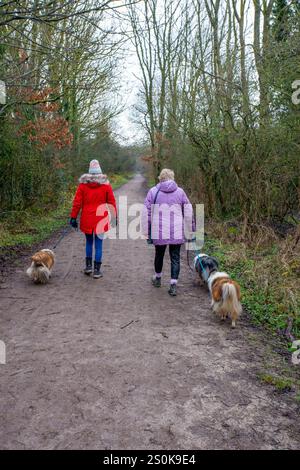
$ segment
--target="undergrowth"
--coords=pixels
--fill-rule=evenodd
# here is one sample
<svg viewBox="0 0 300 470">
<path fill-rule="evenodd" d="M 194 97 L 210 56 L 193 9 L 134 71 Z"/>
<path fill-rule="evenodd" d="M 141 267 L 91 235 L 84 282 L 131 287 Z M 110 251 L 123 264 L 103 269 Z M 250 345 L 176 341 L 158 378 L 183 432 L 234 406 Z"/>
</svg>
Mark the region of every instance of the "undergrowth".
<svg viewBox="0 0 300 470">
<path fill-rule="evenodd" d="M 56 230 L 68 224 L 68 219 L 76 187 L 75 185 L 70 190 L 60 194 L 60 199 L 56 206 L 52 206 L 42 207 L 36 206 L 20 211 L 15 211 L 8 213 L 2 213 L 0 221 L 0 250 L 7 250 L 7 248 L 13 249 L 14 246 L 28 246 L 41 241 L 47 238 Z M 114 190 L 126 183 L 130 179 L 130 175 L 111 175 L 109 179 Z"/>
<path fill-rule="evenodd" d="M 241 285 L 243 305 L 249 312 L 253 321 L 269 327 L 274 333 L 281 334 L 291 341 L 293 338 L 300 339 L 300 258 L 299 245 L 295 246 L 295 236 L 289 235 L 284 239 L 277 238 L 274 233 L 270 236 L 262 237 L 250 241 L 240 241 L 239 226 L 231 227 L 224 223 L 211 223 L 206 227 L 208 234 L 205 244 L 205 251 L 215 256 L 220 264 L 220 269 L 228 271 Z"/>
</svg>

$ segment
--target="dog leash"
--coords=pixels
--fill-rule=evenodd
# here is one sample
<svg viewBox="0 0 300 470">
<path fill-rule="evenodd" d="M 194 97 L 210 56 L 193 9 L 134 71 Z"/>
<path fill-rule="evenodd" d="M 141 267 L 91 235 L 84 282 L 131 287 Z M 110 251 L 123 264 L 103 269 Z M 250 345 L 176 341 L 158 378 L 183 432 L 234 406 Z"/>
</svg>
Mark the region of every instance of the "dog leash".
<svg viewBox="0 0 300 470">
<path fill-rule="evenodd" d="M 202 263 L 201 257 L 199 252 L 196 256 L 196 259 L 194 263 L 193 268 L 190 264 L 189 254 L 189 250 L 187 250 L 187 262 L 190 269 L 193 273 L 195 271 L 195 267 L 197 263 L 198 262 L 200 266 L 201 270 L 204 275 L 206 283 L 208 281 L 209 275 L 207 275 L 207 273 Z"/>
<path fill-rule="evenodd" d="M 67 226 L 62 233 L 58 240 L 55 244 L 52 249 L 55 250 L 56 248 L 67 234 L 70 233 L 70 228 L 71 227 Z"/>
<path fill-rule="evenodd" d="M 187 264 L 189 268 L 193 273 L 194 271 L 194 267 L 191 266 L 190 261 L 189 252 L 192 251 L 187 249 L 186 251 L 187 255 Z M 193 239 L 188 239 L 187 242 L 188 243 L 194 242 L 196 239 L 197 238 L 191 238 Z"/>
<path fill-rule="evenodd" d="M 189 250 L 187 250 L 187 263 L 189 268 L 193 273 L 194 270 L 190 264 L 189 254 Z"/>
<path fill-rule="evenodd" d="M 207 276 L 207 273 L 204 267 L 203 266 L 200 254 L 198 254 L 195 262 L 195 267 L 198 261 L 199 262 L 201 269 L 205 279 L 204 279 L 207 283 L 209 276 L 208 274 Z"/>
</svg>

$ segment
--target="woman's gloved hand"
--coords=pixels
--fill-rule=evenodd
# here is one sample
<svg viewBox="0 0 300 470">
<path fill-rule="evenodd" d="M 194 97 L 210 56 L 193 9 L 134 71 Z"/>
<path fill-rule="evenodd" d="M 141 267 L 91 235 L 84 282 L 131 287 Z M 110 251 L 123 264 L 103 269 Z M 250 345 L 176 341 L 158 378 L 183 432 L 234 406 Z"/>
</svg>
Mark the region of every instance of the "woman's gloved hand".
<svg viewBox="0 0 300 470">
<path fill-rule="evenodd" d="M 191 243 L 196 241 L 197 240 L 196 237 L 197 236 L 191 235 L 189 237 L 185 239 L 186 243 Z"/>
<path fill-rule="evenodd" d="M 79 228 L 78 227 L 78 224 L 76 219 L 75 218 L 71 218 L 69 222 L 71 226 L 75 229 Z"/>
</svg>

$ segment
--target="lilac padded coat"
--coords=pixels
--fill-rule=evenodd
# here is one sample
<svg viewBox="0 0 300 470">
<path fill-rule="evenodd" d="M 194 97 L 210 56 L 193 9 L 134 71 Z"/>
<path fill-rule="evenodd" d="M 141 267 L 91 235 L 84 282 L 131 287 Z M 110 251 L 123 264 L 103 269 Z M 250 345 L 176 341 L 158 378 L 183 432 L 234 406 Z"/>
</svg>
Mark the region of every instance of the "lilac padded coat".
<svg viewBox="0 0 300 470">
<path fill-rule="evenodd" d="M 195 223 L 193 215 L 193 208 L 187 196 L 182 188 L 178 187 L 175 181 L 171 180 L 167 180 L 158 184 L 154 187 L 150 189 L 144 202 L 145 210 L 142 219 L 142 224 L 144 235 L 149 236 L 151 226 L 151 236 L 154 245 L 183 244 L 190 235 L 195 229 Z M 155 208 L 153 205 L 157 193 L 157 198 L 155 204 Z"/>
</svg>

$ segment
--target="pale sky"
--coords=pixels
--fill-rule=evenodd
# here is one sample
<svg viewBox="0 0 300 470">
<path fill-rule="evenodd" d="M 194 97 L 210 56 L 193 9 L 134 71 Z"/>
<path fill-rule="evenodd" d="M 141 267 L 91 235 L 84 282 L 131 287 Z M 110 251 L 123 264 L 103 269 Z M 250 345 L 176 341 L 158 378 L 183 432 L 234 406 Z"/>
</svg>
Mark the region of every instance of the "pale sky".
<svg viewBox="0 0 300 470">
<path fill-rule="evenodd" d="M 140 76 L 140 69 L 134 47 L 130 41 L 128 40 L 123 47 L 124 57 L 124 62 L 120 65 L 121 69 L 120 78 L 120 91 L 118 95 L 113 97 L 117 102 L 124 107 L 124 111 L 113 120 L 113 129 L 116 138 L 121 144 L 126 145 L 136 143 L 140 143 L 147 137 L 145 132 L 134 120 L 138 120 L 138 114 L 134 109 L 134 105 L 138 104 L 138 94 L 141 84 L 136 77 Z M 246 4 L 246 22 L 245 26 L 246 38 L 250 44 L 252 42 L 254 11 L 252 1 L 248 0 Z M 126 22 L 126 8 L 121 7 L 118 11 L 119 18 L 112 20 L 118 31 L 127 30 Z M 115 0 L 124 4 L 127 0 Z M 248 49 L 248 53 L 253 53 L 252 48 Z M 162 3 L 165 0 L 157 0 Z M 128 23 L 128 31 L 131 29 Z"/>
<path fill-rule="evenodd" d="M 138 98 L 138 92 L 140 85 L 136 77 L 139 75 L 139 68 L 136 56 L 134 51 L 129 51 L 128 49 L 121 74 L 121 86 L 120 90 L 119 101 L 124 107 L 124 111 L 114 119 L 113 126 L 114 124 L 114 131 L 119 142 L 123 144 L 131 144 L 135 142 L 139 142 L 144 139 L 144 134 L 137 124 L 132 121 L 136 118 L 134 110 L 134 106 L 137 102 Z"/>
<path fill-rule="evenodd" d="M 138 98 L 138 94 L 141 84 L 137 78 L 140 74 L 140 70 L 136 54 L 135 49 L 129 39 L 125 43 L 122 49 L 124 57 L 120 64 L 120 74 L 119 78 L 120 82 L 120 90 L 116 98 L 117 102 L 120 106 L 124 107 L 124 111 L 113 120 L 113 129 L 116 138 L 122 145 L 129 145 L 135 143 L 135 142 L 140 143 L 145 139 L 145 133 L 138 124 L 134 123 L 134 119 L 137 119 L 137 114 L 134 109 L 134 105 L 137 104 Z M 113 23 L 120 31 L 125 29 L 127 30 L 125 18 L 113 18 Z M 126 14 L 126 8 L 121 8 L 117 10 L 118 15 Z M 120 0 L 120 3 L 126 4 L 127 0 Z M 128 23 L 128 32 L 131 28 Z"/>
</svg>

